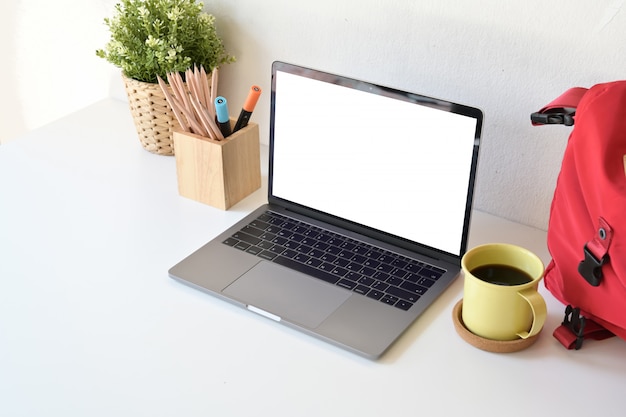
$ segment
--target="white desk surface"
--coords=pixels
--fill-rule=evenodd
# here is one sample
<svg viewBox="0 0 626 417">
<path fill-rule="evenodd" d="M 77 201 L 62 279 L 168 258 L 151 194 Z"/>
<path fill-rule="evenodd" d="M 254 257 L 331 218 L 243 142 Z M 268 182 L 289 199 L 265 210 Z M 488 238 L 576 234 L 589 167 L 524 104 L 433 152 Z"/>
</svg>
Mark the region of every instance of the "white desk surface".
<svg viewBox="0 0 626 417">
<path fill-rule="evenodd" d="M 167 276 L 167 269 L 266 200 L 266 170 L 262 189 L 226 212 L 178 196 L 174 158 L 150 154 L 140 147 L 126 103 L 107 99 L 0 147 L 0 416 L 298 416 L 452 416 L 461 414 L 488 416 L 622 416 L 626 383 L 626 343 L 616 338 L 601 342 L 590 341 L 579 351 L 567 351 L 554 340 L 550 332 L 561 322 L 563 307 L 541 286 L 550 311 L 546 326 L 537 343 L 525 351 L 509 354 L 488 353 L 468 345 L 455 333 L 451 318 L 452 307 L 462 296 L 462 280 L 457 280 L 378 362 L 372 362 L 175 282 Z M 536 252 L 547 263 L 544 232 L 475 211 L 470 246 L 499 240 L 519 244 Z"/>
</svg>

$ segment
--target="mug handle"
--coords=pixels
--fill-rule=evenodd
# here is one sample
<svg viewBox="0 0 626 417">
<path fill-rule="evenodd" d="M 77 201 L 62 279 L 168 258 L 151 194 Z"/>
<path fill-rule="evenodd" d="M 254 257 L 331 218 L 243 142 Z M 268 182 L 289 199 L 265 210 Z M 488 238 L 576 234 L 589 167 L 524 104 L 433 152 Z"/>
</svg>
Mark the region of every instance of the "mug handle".
<svg viewBox="0 0 626 417">
<path fill-rule="evenodd" d="M 545 301 L 541 295 L 534 288 L 530 288 L 517 293 L 530 305 L 533 316 L 533 322 L 530 330 L 518 333 L 517 335 L 523 339 L 526 339 L 536 335 L 542 329 L 547 317 L 547 309 Z"/>
</svg>

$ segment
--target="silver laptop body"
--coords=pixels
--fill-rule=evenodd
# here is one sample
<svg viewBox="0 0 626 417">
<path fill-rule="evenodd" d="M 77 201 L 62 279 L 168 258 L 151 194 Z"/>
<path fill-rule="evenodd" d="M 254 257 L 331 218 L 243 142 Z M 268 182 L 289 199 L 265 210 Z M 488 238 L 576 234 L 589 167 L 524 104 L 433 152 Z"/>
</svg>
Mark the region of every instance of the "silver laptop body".
<svg viewBox="0 0 626 417">
<path fill-rule="evenodd" d="M 466 249 L 483 114 L 478 109 L 281 62 L 273 62 L 272 71 L 268 202 L 171 268 L 168 275 L 188 285 L 369 358 L 379 358 L 460 273 L 460 259 Z"/>
</svg>

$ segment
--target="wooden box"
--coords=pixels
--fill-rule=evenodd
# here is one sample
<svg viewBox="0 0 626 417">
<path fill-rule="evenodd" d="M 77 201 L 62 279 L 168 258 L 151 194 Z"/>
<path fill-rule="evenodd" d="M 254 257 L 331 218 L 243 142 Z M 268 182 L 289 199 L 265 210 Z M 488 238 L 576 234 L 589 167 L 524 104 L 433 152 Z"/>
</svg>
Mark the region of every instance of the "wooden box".
<svg viewBox="0 0 626 417">
<path fill-rule="evenodd" d="M 256 190 L 261 187 L 259 129 L 258 125 L 250 122 L 247 126 L 221 141 L 216 141 L 209 138 L 186 132 L 175 131 L 173 137 L 179 194 L 214 207 L 226 210 Z"/>
</svg>

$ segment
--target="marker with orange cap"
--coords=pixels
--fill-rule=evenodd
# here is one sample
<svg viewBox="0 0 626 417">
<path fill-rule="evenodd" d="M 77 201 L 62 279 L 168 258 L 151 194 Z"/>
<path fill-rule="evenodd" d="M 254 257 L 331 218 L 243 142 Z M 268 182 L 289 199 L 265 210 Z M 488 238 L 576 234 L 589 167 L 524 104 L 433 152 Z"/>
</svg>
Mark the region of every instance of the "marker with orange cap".
<svg viewBox="0 0 626 417">
<path fill-rule="evenodd" d="M 261 88 L 255 85 L 253 85 L 250 90 L 249 94 L 242 108 L 241 112 L 235 125 L 233 129 L 233 133 L 241 129 L 247 125 L 261 93 Z"/>
</svg>

